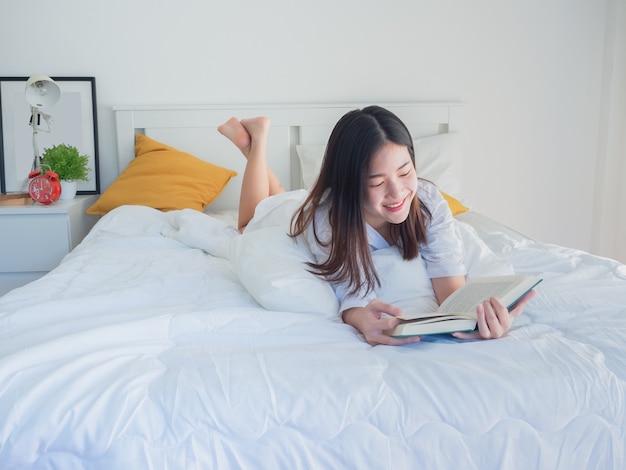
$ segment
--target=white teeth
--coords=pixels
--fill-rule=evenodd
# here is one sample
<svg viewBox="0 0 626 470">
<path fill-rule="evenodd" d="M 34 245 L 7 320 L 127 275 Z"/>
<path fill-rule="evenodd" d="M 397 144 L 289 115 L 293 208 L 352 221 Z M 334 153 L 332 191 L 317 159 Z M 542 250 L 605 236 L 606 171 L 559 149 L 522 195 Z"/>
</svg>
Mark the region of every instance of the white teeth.
<svg viewBox="0 0 626 470">
<path fill-rule="evenodd" d="M 396 204 L 392 204 L 386 206 L 390 208 L 395 208 L 401 206 L 404 201 L 400 201 L 400 202 Z"/>
</svg>

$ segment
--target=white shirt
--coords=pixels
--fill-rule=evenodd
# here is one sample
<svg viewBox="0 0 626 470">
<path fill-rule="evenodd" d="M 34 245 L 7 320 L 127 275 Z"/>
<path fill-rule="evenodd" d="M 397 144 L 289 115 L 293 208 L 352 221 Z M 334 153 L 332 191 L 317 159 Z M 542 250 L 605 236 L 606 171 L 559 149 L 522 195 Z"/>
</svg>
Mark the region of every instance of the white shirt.
<svg viewBox="0 0 626 470">
<path fill-rule="evenodd" d="M 418 186 L 418 197 L 431 212 L 431 219 L 426 229 L 428 243 L 419 246 L 420 254 L 425 262 L 427 274 L 431 278 L 466 275 L 467 271 L 463 263 L 463 249 L 462 242 L 456 231 L 454 219 L 447 203 L 437 188 L 432 183 L 419 179 Z M 349 294 L 349 288 L 347 283 L 337 283 L 333 282 L 332 285 L 340 304 L 340 313 L 352 307 L 363 307 L 376 298 L 374 291 L 368 291 L 364 288 L 355 294 Z M 328 218 L 328 210 L 320 207 L 315 216 L 315 224 L 318 238 L 323 241 L 330 240 L 331 230 Z M 329 249 L 316 242 L 311 224 L 307 230 L 306 235 L 307 241 L 317 263 L 323 263 L 328 259 Z M 369 246 L 371 251 L 389 247 L 388 241 L 367 223 L 366 228 Z"/>
</svg>

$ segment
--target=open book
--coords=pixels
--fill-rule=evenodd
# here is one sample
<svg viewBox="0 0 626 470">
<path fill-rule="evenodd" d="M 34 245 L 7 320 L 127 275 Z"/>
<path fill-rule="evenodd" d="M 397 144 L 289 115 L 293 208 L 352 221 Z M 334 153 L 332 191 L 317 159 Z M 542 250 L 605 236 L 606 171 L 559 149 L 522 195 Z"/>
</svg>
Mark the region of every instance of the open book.
<svg viewBox="0 0 626 470">
<path fill-rule="evenodd" d="M 477 324 L 476 307 L 485 300 L 493 296 L 497 297 L 511 310 L 520 299 L 543 280 L 537 277 L 522 275 L 505 276 L 471 278 L 444 301 L 435 312 L 406 314 L 400 317 L 401 323 L 392 331 L 391 336 L 407 336 L 449 333 L 459 331 L 471 331 L 475 329 Z"/>
</svg>

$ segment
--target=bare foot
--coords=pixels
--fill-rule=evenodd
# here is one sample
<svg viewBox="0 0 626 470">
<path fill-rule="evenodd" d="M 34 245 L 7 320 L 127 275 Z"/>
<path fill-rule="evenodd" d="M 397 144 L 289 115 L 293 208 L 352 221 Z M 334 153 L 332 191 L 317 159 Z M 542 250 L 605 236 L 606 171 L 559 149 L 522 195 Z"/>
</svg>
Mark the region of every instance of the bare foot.
<svg viewBox="0 0 626 470">
<path fill-rule="evenodd" d="M 267 138 L 268 131 L 271 123 L 270 118 L 263 116 L 257 117 L 245 119 L 242 119 L 240 122 L 247 132 L 250 138 L 254 141 Z"/>
<path fill-rule="evenodd" d="M 266 140 L 271 122 L 268 117 L 257 117 L 239 120 L 234 117 L 230 119 L 225 123 L 218 127 L 219 132 L 233 142 L 236 147 L 248 158 L 251 150 L 252 142 L 263 147 L 266 145 Z"/>
<path fill-rule="evenodd" d="M 238 119 L 233 117 L 217 128 L 219 132 L 230 140 L 238 148 L 246 155 L 249 151 L 251 140 L 250 134 Z"/>
</svg>

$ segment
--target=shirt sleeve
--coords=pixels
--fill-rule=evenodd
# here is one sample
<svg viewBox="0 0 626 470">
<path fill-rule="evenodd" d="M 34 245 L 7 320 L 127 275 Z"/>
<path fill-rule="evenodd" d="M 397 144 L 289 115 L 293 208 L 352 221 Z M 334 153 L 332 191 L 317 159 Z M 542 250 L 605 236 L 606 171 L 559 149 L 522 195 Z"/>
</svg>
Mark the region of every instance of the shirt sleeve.
<svg viewBox="0 0 626 470">
<path fill-rule="evenodd" d="M 428 242 L 420 247 L 420 252 L 426 264 L 426 269 L 430 278 L 467 275 L 467 271 L 464 265 L 464 256 L 462 240 L 457 230 L 456 223 L 447 203 L 439 191 L 432 183 L 419 179 L 418 190 L 418 195 L 421 200 L 431 212 L 431 220 L 426 229 Z"/>
</svg>

